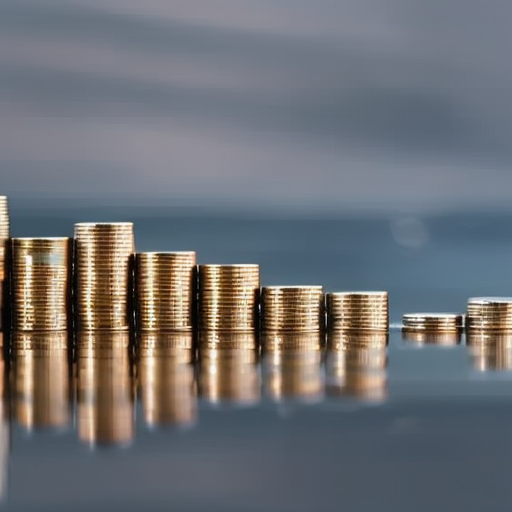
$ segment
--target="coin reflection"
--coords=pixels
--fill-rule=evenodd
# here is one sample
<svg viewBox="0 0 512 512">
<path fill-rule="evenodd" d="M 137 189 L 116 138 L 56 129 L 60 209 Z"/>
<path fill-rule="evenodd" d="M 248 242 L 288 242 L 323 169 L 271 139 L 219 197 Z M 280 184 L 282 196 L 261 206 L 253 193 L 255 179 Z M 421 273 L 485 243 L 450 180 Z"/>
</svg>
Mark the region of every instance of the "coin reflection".
<svg viewBox="0 0 512 512">
<path fill-rule="evenodd" d="M 138 355 L 138 373 L 144 419 L 145 423 L 149 426 L 161 425 L 166 426 L 174 425 L 187 426 L 194 424 L 197 417 L 197 395 L 192 362 L 192 348 L 181 348 L 187 344 L 185 338 L 192 340 L 192 333 L 162 334 L 154 334 L 141 337 Z"/>
<path fill-rule="evenodd" d="M 68 333 L 64 331 L 52 332 L 26 333 L 16 332 L 12 334 L 14 411 L 17 422 L 28 430 L 35 428 L 64 428 L 70 423 L 70 378 L 68 348 Z"/>
<path fill-rule="evenodd" d="M 105 332 L 81 332 L 78 337 L 77 358 L 77 366 L 78 432 L 80 439 L 92 445 L 101 444 L 121 445 L 130 443 L 134 436 L 133 407 L 133 399 L 131 383 L 129 348 L 129 334 L 125 332 Z"/>
<path fill-rule="evenodd" d="M 326 359 L 326 391 L 329 396 L 349 397 L 366 401 L 383 401 L 387 395 L 387 336 L 356 334 L 333 333 L 328 336 Z"/>
<path fill-rule="evenodd" d="M 314 401 L 320 400 L 323 396 L 323 380 L 321 368 L 322 354 L 319 333 L 302 334 L 282 333 L 265 340 L 262 362 L 263 380 L 264 389 L 267 396 L 276 401 L 289 400 Z"/>
<path fill-rule="evenodd" d="M 402 331 L 402 340 L 408 342 L 418 345 L 432 344 L 442 346 L 453 346 L 461 343 L 461 335 L 460 331 L 449 332 L 423 331 L 404 329 Z"/>
<path fill-rule="evenodd" d="M 229 403 L 239 405 L 252 405 L 258 403 L 260 399 L 260 380 L 257 365 L 258 354 L 255 348 L 229 348 L 230 342 L 230 335 L 225 333 L 221 343 L 225 343 L 227 347 L 221 345 L 217 348 L 202 347 L 199 352 L 199 374 L 198 379 L 200 396 L 209 403 Z"/>
<path fill-rule="evenodd" d="M 480 331 L 468 331 L 466 339 L 468 350 L 473 368 L 479 371 L 502 370 L 512 370 L 512 333 L 492 333 Z"/>
<path fill-rule="evenodd" d="M 9 408 L 8 399 L 8 374 L 6 362 L 3 354 L 3 350 L 0 350 L 0 504 L 5 499 L 8 486 L 7 480 L 8 478 L 8 466 L 10 447 L 9 439 L 10 437 L 10 427 L 7 412 Z M 3 334 L 0 332 L 0 341 L 2 341 Z"/>
</svg>

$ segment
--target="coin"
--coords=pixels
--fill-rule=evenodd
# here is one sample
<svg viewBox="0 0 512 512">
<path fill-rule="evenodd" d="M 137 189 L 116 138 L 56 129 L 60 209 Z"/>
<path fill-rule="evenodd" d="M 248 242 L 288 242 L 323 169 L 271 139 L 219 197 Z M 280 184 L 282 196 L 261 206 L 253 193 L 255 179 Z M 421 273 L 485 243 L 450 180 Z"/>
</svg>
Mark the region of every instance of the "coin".
<svg viewBox="0 0 512 512">
<path fill-rule="evenodd" d="M 12 238 L 12 329 L 20 331 L 62 331 L 68 329 L 71 324 L 71 263 L 72 247 L 71 238 Z"/>
<path fill-rule="evenodd" d="M 261 331 L 266 332 L 308 332 L 323 331 L 325 324 L 324 318 L 325 314 L 323 290 L 321 286 L 266 286 L 261 289 Z"/>
<path fill-rule="evenodd" d="M 196 252 L 170 252 L 168 253 L 137 253 L 135 260 L 136 306 L 137 315 L 136 322 L 138 329 L 144 331 L 192 330 L 194 323 L 194 314 L 196 286 Z"/>
<path fill-rule="evenodd" d="M 477 329 L 503 331 L 512 331 L 512 297 L 475 297 L 468 300 L 466 319 L 466 329 Z"/>
<path fill-rule="evenodd" d="M 76 319 L 77 327 L 82 330 L 126 330 L 133 322 L 132 308 L 133 304 L 133 263 L 134 243 L 133 224 L 128 222 L 118 223 L 81 223 L 75 224 L 76 255 L 75 260 L 76 284 Z"/>
<path fill-rule="evenodd" d="M 403 315 L 403 331 L 428 331 L 432 333 L 451 332 L 459 332 L 463 329 L 464 321 L 464 317 L 462 314 L 454 313 L 408 313 Z"/>
<path fill-rule="evenodd" d="M 255 331 L 242 332 L 238 331 L 202 331 L 198 333 L 198 342 L 199 350 L 210 349 L 247 349 L 256 350 L 258 345 L 258 339 Z"/>
<path fill-rule="evenodd" d="M 236 265 L 198 265 L 198 306 L 197 310 L 198 326 L 199 331 L 252 331 L 257 327 L 260 278 L 258 265 L 250 264 L 240 264 Z"/>
<path fill-rule="evenodd" d="M 388 293 L 384 291 L 366 291 L 364 292 L 335 292 L 326 294 L 328 330 L 333 331 L 370 331 L 387 332 L 389 329 L 389 314 Z"/>
<path fill-rule="evenodd" d="M 8 317 L 8 306 L 10 302 L 8 281 L 7 280 L 9 274 L 8 261 L 8 243 L 10 228 L 10 220 L 9 215 L 8 200 L 6 196 L 0 196 L 0 332 L 4 327 L 8 326 L 10 321 Z"/>
</svg>

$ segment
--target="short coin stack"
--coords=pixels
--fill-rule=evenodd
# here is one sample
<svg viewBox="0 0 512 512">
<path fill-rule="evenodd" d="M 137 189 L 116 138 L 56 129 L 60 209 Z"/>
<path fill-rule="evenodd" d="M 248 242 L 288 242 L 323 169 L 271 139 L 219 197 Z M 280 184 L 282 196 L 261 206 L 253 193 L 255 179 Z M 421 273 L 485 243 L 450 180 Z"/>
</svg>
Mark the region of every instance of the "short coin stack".
<svg viewBox="0 0 512 512">
<path fill-rule="evenodd" d="M 512 331 L 512 297 L 477 297 L 468 299 L 466 321 L 466 326 L 468 330 Z"/>
<path fill-rule="evenodd" d="M 260 281 L 259 266 L 254 264 L 241 264 L 237 265 L 198 265 L 198 286 L 199 290 L 198 303 L 198 331 L 252 331 L 257 327 L 258 299 Z"/>
<path fill-rule="evenodd" d="M 133 321 L 131 312 L 132 274 L 132 255 L 134 251 L 134 236 L 132 223 L 125 222 L 121 223 L 80 223 L 75 225 L 76 253 L 76 307 L 77 327 L 81 330 L 127 330 Z"/>
<path fill-rule="evenodd" d="M 389 328 L 389 314 L 388 293 L 383 291 L 369 292 L 336 292 L 327 294 L 327 317 L 328 327 L 330 331 L 384 332 L 388 332 Z"/>
<path fill-rule="evenodd" d="M 196 256 L 195 252 L 180 252 L 152 253 L 137 253 L 135 261 L 136 309 L 137 313 L 136 322 L 138 331 L 188 331 L 193 329 L 193 314 L 195 287 Z"/>
<path fill-rule="evenodd" d="M 408 313 L 403 315 L 403 330 L 414 331 L 456 332 L 460 332 L 463 327 L 463 315 L 455 313 Z"/>
<path fill-rule="evenodd" d="M 12 238 L 12 326 L 15 331 L 64 331 L 70 326 L 71 274 L 71 260 L 72 244 L 70 238 Z"/>
<path fill-rule="evenodd" d="M 0 331 L 2 330 L 7 312 L 4 306 L 8 305 L 8 296 L 7 283 L 6 279 L 8 274 L 7 263 L 7 243 L 9 238 L 10 224 L 9 220 L 8 201 L 6 196 L 0 196 Z"/>
<path fill-rule="evenodd" d="M 324 329 L 324 301 L 323 290 L 321 286 L 268 286 L 262 288 L 261 297 L 262 318 L 261 325 L 262 332 L 275 332 L 279 333 L 286 332 L 318 332 Z"/>
<path fill-rule="evenodd" d="M 461 334 L 464 322 L 464 318 L 462 314 L 452 313 L 408 313 L 403 315 L 403 321 L 402 334 L 405 341 L 421 344 L 455 345 L 461 342 Z"/>
<path fill-rule="evenodd" d="M 321 350 L 323 347 L 324 337 L 324 333 L 320 331 L 310 332 L 272 332 L 266 331 L 261 334 L 261 344 L 265 351 L 294 350 Z"/>
</svg>

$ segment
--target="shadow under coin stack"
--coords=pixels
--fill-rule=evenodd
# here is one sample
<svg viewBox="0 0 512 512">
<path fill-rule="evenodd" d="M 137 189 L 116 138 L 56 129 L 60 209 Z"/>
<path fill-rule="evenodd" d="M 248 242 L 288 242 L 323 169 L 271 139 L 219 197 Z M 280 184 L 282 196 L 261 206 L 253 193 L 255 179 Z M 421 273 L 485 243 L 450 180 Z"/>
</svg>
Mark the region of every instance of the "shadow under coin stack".
<svg viewBox="0 0 512 512">
<path fill-rule="evenodd" d="M 238 348 L 256 348 L 256 338 L 254 334 L 257 330 L 259 288 L 260 284 L 259 266 L 252 264 L 239 264 L 237 265 L 198 265 L 198 327 L 200 348 L 212 348 L 233 347 L 234 339 L 230 337 L 216 336 L 215 333 L 242 333 L 238 340 Z"/>
<path fill-rule="evenodd" d="M 0 331 L 7 327 L 8 323 L 7 314 L 8 314 L 7 307 L 9 303 L 8 282 L 7 284 L 8 270 L 8 243 L 10 227 L 8 205 L 8 201 L 6 196 L 0 196 Z"/>
<path fill-rule="evenodd" d="M 65 331 L 70 327 L 71 277 L 71 262 L 72 244 L 70 238 L 12 238 L 12 327 L 14 331 Z"/>
<path fill-rule="evenodd" d="M 379 402 L 385 399 L 387 395 L 387 333 L 370 333 L 342 332 L 330 331 L 327 338 L 326 367 L 326 391 L 329 396 L 343 396 L 365 401 Z"/>
<path fill-rule="evenodd" d="M 322 286 L 268 286 L 262 288 L 261 297 L 261 317 L 262 345 L 264 350 L 287 349 L 317 349 L 318 340 L 324 333 L 324 298 Z"/>
<path fill-rule="evenodd" d="M 463 315 L 455 313 L 408 313 L 403 315 L 402 337 L 404 341 L 420 344 L 432 344 L 448 346 L 453 345 L 458 345 L 461 341 L 461 335 L 463 328 Z"/>
<path fill-rule="evenodd" d="M 136 323 L 138 331 L 192 331 L 194 320 L 193 316 L 196 268 L 196 252 L 169 252 L 167 253 L 137 253 L 135 266 L 136 304 Z"/>
<path fill-rule="evenodd" d="M 76 315 L 78 330 L 128 330 L 133 321 L 132 310 L 132 256 L 134 252 L 134 241 L 133 224 L 128 222 L 120 223 L 83 223 L 75 224 L 76 255 L 75 271 L 76 275 Z"/>
</svg>

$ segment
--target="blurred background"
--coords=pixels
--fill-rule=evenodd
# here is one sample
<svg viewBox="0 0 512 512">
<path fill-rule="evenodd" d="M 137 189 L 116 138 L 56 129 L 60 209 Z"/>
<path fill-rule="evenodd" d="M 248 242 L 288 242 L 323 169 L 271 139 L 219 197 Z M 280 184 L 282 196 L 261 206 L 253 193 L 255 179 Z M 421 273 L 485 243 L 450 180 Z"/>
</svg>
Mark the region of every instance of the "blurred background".
<svg viewBox="0 0 512 512">
<path fill-rule="evenodd" d="M 0 188 L 11 200 L 13 234 L 18 237 L 72 234 L 72 222 L 87 220 L 134 220 L 137 224 L 137 250 L 197 249 L 200 262 L 260 262 L 264 284 L 324 284 L 327 289 L 389 289 L 393 320 L 409 309 L 464 309 L 468 295 L 508 295 L 512 282 L 507 277 L 512 251 L 510 198 L 512 149 L 512 74 L 504 55 L 512 40 L 509 27 L 512 5 L 508 0 L 347 0 L 143 0 L 1 0 L 0 5 Z"/>
<path fill-rule="evenodd" d="M 0 9 L 0 167 L 2 192 L 16 198 L 92 198 L 131 204 L 219 205 L 257 209 L 429 211 L 484 208 L 508 208 L 511 186 L 512 108 L 509 98 L 512 74 L 504 55 L 512 40 L 509 24 L 512 6 L 508 0 L 331 0 L 164 0 L 1 0 Z"/>
</svg>

